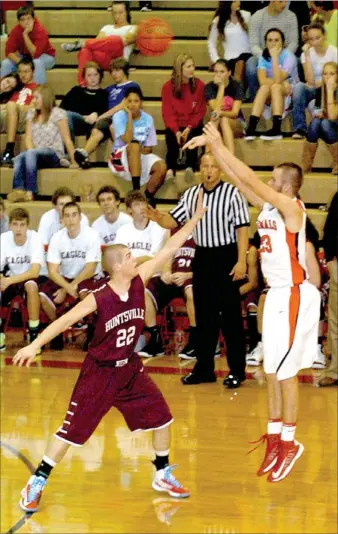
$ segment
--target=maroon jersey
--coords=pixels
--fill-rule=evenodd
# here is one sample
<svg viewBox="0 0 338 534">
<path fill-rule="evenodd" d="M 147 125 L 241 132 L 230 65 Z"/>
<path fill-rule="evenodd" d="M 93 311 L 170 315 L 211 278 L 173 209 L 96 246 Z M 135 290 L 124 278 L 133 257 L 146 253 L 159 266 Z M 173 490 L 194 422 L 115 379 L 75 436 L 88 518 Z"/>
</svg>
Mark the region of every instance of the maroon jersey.
<svg viewBox="0 0 338 534">
<path fill-rule="evenodd" d="M 136 276 L 132 281 L 128 293 L 128 299 L 124 302 L 113 290 L 108 284 L 104 285 L 99 289 L 93 292 L 97 305 L 97 318 L 94 337 L 90 344 L 88 353 L 93 359 L 103 361 L 112 360 L 110 361 L 120 360 L 131 357 L 134 351 L 136 344 L 144 326 L 145 306 L 145 294 L 144 285 L 140 277 Z"/>
<path fill-rule="evenodd" d="M 172 273 L 179 272 L 192 272 L 192 261 L 195 255 L 195 243 L 191 235 L 185 242 L 182 246 L 177 252 L 174 258 L 172 266 Z"/>
</svg>

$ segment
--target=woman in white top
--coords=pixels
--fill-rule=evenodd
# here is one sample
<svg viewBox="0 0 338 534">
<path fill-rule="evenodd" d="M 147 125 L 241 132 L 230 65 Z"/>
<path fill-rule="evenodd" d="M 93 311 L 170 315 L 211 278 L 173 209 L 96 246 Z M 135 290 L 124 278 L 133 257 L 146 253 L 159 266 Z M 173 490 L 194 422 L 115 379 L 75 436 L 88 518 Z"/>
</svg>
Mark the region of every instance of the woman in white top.
<svg viewBox="0 0 338 534">
<path fill-rule="evenodd" d="M 323 25 L 319 22 L 315 21 L 310 24 L 307 29 L 307 41 L 303 47 L 303 52 L 301 56 L 301 61 L 303 66 L 306 83 L 298 82 L 294 88 L 293 97 L 293 124 L 294 132 L 292 137 L 295 139 L 301 139 L 305 137 L 307 129 L 305 113 L 307 105 L 316 97 L 316 89 L 322 86 L 322 74 L 324 65 L 329 62 L 337 62 L 338 49 L 332 45 L 328 44 L 326 38 L 326 31 Z"/>
<path fill-rule="evenodd" d="M 251 16 L 249 12 L 240 9 L 241 1 L 220 1 L 210 28 L 208 43 L 208 48 L 210 59 L 213 65 L 220 57 L 218 51 L 218 41 L 221 40 L 223 48 L 223 58 L 227 60 L 230 64 L 230 68 L 235 79 L 241 82 L 244 77 L 245 63 L 251 56 L 251 52 L 248 34 L 248 26 Z"/>
<path fill-rule="evenodd" d="M 89 61 L 93 61 L 99 64 L 102 69 L 108 71 L 112 60 L 123 56 L 127 61 L 132 53 L 134 43 L 136 42 L 137 30 L 137 26 L 131 24 L 131 16 L 129 2 L 121 1 L 113 1 L 112 8 L 113 24 L 109 24 L 102 27 L 96 38 L 84 41 L 78 40 L 73 43 L 62 43 L 61 48 L 65 51 L 70 52 L 79 51 L 78 58 L 79 65 L 78 70 L 78 84 L 83 85 L 84 81 L 82 73 L 85 64 Z"/>
<path fill-rule="evenodd" d="M 70 135 L 66 111 L 55 106 L 55 98 L 52 89 L 47 85 L 41 85 L 34 90 L 33 107 L 27 111 L 25 142 L 27 150 L 19 154 L 14 161 L 13 190 L 7 198 L 10 202 L 27 201 L 32 200 L 38 189 L 37 178 L 38 169 L 65 166 L 70 166 L 69 161 L 65 159 L 64 145 L 65 145 L 70 159 L 72 168 L 79 168 L 73 157 L 74 147 Z"/>
</svg>

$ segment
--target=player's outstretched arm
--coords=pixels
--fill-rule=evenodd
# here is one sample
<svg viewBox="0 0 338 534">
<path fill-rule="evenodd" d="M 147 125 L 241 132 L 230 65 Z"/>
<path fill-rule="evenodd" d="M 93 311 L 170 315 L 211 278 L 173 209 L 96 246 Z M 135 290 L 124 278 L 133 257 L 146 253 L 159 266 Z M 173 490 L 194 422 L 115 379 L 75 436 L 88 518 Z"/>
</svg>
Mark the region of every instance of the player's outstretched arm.
<svg viewBox="0 0 338 534">
<path fill-rule="evenodd" d="M 153 259 L 142 265 L 138 269 L 139 274 L 145 284 L 156 272 L 161 271 L 165 263 L 171 258 L 187 239 L 192 232 L 198 222 L 203 216 L 207 209 L 203 207 L 203 190 L 200 190 L 196 209 L 195 213 L 189 221 L 177 232 L 170 238 L 159 252 Z"/>
<path fill-rule="evenodd" d="M 29 367 L 35 356 L 38 349 L 43 346 L 55 337 L 63 332 L 74 324 L 97 309 L 96 301 L 92 293 L 68 312 L 52 323 L 29 345 L 19 350 L 13 359 L 13 364 L 20 367 L 25 363 Z"/>
<path fill-rule="evenodd" d="M 253 193 L 260 200 L 259 203 L 267 202 L 275 207 L 281 212 L 285 219 L 286 226 L 291 232 L 298 232 L 302 222 L 302 210 L 291 198 L 275 191 L 269 186 L 260 180 L 254 171 L 230 152 L 224 145 L 221 137 L 216 127 L 213 123 L 209 122 L 203 129 L 206 141 L 211 148 L 213 154 L 220 165 L 232 177 L 239 179 L 242 186 L 239 183 L 239 188 L 247 197 L 250 202 L 249 195 L 245 192 L 245 188 Z"/>
</svg>

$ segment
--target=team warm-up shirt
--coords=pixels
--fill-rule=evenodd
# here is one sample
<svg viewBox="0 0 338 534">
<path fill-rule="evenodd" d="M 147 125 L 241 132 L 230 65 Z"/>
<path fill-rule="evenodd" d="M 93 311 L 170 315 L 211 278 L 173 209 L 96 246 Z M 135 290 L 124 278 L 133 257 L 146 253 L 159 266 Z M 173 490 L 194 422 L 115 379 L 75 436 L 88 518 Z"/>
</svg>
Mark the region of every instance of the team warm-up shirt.
<svg viewBox="0 0 338 534">
<path fill-rule="evenodd" d="M 133 128 L 133 140 L 139 142 L 142 147 L 152 147 L 157 145 L 157 138 L 154 123 L 152 116 L 142 110 L 139 118 L 133 121 L 132 130 Z M 125 142 L 120 137 L 125 134 L 128 121 L 128 115 L 126 111 L 121 110 L 114 114 L 112 123 L 113 125 L 115 137 L 114 150 L 123 146 L 125 146 Z"/>
<path fill-rule="evenodd" d="M 144 285 L 140 277 L 136 276 L 132 281 L 126 298 L 122 300 L 120 296 L 114 292 L 112 288 L 107 284 L 104 285 L 99 289 L 93 292 L 97 306 L 97 317 L 94 337 L 89 346 L 88 356 L 96 360 L 121 360 L 131 357 L 134 352 L 136 344 L 142 331 L 144 325 L 145 305 L 145 292 Z"/>
<path fill-rule="evenodd" d="M 101 216 L 93 222 L 92 227 L 100 236 L 102 246 L 108 246 L 114 244 L 117 232 L 122 226 L 132 222 L 132 218 L 126 213 L 120 212 L 117 220 L 113 223 L 109 223 L 103 215 Z"/>
<path fill-rule="evenodd" d="M 57 232 L 62 228 L 62 224 L 57 209 L 51 209 L 43 214 L 40 220 L 38 232 L 42 240 L 44 246 L 48 245 L 53 235 Z M 87 216 L 82 213 L 81 216 L 81 230 L 85 227 L 89 226 L 89 221 Z"/>
<path fill-rule="evenodd" d="M 84 227 L 80 232 L 77 237 L 73 239 L 69 237 L 67 229 L 64 228 L 53 235 L 49 245 L 47 259 L 48 263 L 60 264 L 60 274 L 66 278 L 73 279 L 77 277 L 80 272 L 84 269 L 87 263 L 98 263 L 96 273 L 99 273 L 99 264 L 101 257 L 101 251 L 100 238 L 96 231 L 89 227 Z"/>
<path fill-rule="evenodd" d="M 308 278 L 306 263 L 306 236 L 305 232 L 306 222 L 306 215 L 304 206 L 301 201 L 294 199 L 304 211 L 303 216 L 303 223 L 299 232 L 295 233 L 290 232 L 286 227 L 283 217 L 277 209 L 266 202 L 257 220 L 257 226 L 260 237 L 260 256 L 263 275 L 269 287 L 288 287 L 300 284 Z"/>
<path fill-rule="evenodd" d="M 156 255 L 162 247 L 167 238 L 167 231 L 159 226 L 156 222 L 150 220 L 145 230 L 140 230 L 135 227 L 133 222 L 122 226 L 117 232 L 115 240 L 115 244 L 122 244 L 128 246 L 134 257 L 150 256 L 152 257 Z"/>
<path fill-rule="evenodd" d="M 176 253 L 173 260 L 172 267 L 172 272 L 174 273 L 179 272 L 183 272 L 187 273 L 192 271 L 192 262 L 194 258 L 196 246 L 192 236 L 192 234 L 185 242 L 182 246 Z"/>
<path fill-rule="evenodd" d="M 44 263 L 44 252 L 41 239 L 37 232 L 33 230 L 28 230 L 26 242 L 21 246 L 16 245 L 12 231 L 4 232 L 0 237 L 0 271 L 3 271 L 7 266 L 8 270 L 7 275 L 12 276 L 22 274 L 29 270 L 33 264 L 40 264 L 42 267 Z"/>
</svg>

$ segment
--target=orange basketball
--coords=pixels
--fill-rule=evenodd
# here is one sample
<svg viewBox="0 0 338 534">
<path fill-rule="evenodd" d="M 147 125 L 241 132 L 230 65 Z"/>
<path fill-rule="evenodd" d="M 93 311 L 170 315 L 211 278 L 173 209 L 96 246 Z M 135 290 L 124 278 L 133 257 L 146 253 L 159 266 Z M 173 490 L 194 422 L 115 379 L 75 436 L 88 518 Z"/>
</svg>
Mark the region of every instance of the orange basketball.
<svg viewBox="0 0 338 534">
<path fill-rule="evenodd" d="M 142 21 L 139 25 L 136 46 L 144 56 L 158 56 L 164 53 L 169 48 L 171 40 L 173 39 L 173 33 L 171 28 L 166 21 L 160 18 L 149 18 Z"/>
</svg>

